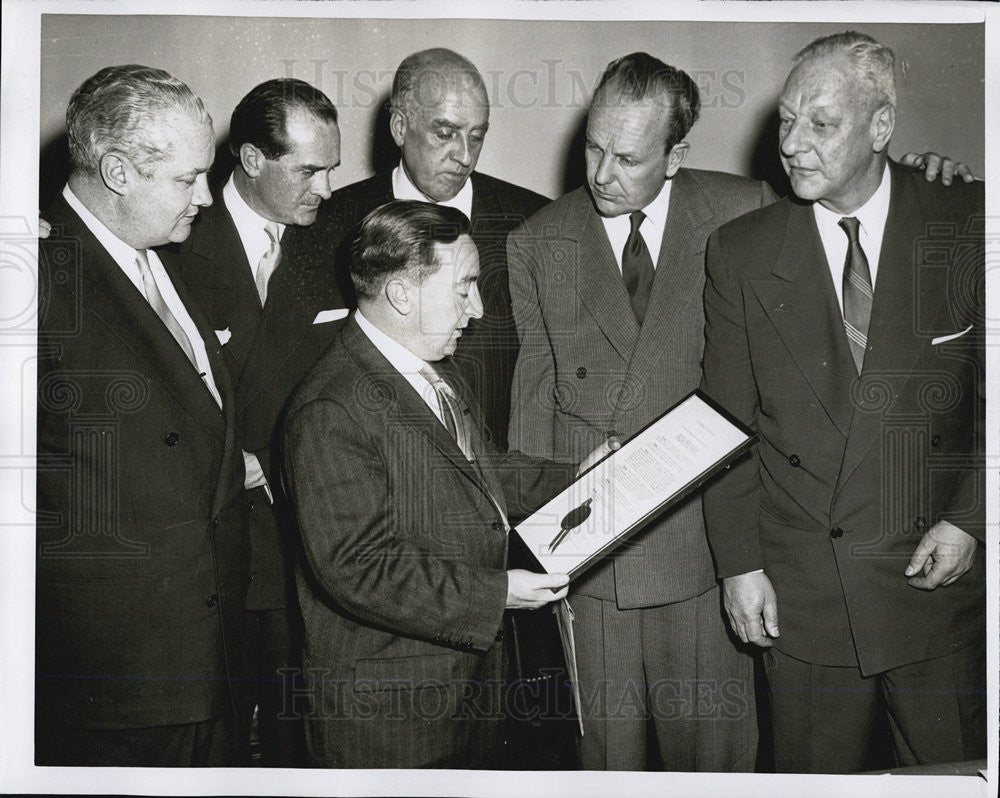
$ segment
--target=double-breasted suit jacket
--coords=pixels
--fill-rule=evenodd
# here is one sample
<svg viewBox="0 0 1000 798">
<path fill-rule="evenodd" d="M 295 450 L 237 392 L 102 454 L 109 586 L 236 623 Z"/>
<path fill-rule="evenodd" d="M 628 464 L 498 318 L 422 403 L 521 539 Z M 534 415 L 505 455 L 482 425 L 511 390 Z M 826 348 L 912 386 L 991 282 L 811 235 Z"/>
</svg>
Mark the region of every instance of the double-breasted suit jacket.
<svg viewBox="0 0 1000 798">
<path fill-rule="evenodd" d="M 984 632 L 984 554 L 980 545 L 970 571 L 950 585 L 929 592 L 912 588 L 902 573 L 925 530 L 943 518 L 982 541 L 985 503 L 984 462 L 982 185 L 943 187 L 925 182 L 922 174 L 891 164 L 891 198 L 876 278 L 866 357 L 859 377 L 850 354 L 834 287 L 810 206 L 788 199 L 722 227 L 709 245 L 704 389 L 760 433 L 755 455 L 709 488 L 705 500 L 709 535 L 722 577 L 763 568 L 775 588 L 781 634 L 774 645 L 795 658 L 826 665 L 859 665 L 864 675 L 954 652 Z"/>
<path fill-rule="evenodd" d="M 262 308 L 248 260 L 233 220 L 220 197 L 213 205 L 202 210 L 192 226 L 191 235 L 178 249 L 182 277 L 216 330 L 230 333 L 223 350 L 234 377 L 239 446 L 257 456 L 277 502 L 274 508 L 259 500 L 251 509 L 252 572 L 247 601 L 248 610 L 279 609 L 285 607 L 291 578 L 289 547 L 293 545 L 280 487 L 280 456 L 276 451 L 281 415 L 296 385 L 332 340 L 338 321 L 320 313 L 345 307 L 343 293 L 335 276 L 332 252 L 317 258 L 311 248 L 302 247 L 304 227 L 287 226 L 281 241 L 281 261 L 269 280 L 266 304 Z"/>
<path fill-rule="evenodd" d="M 474 171 L 470 177 L 472 183 L 471 236 L 477 247 L 480 260 L 479 288 L 484 308 L 484 318 L 472 321 L 463 333 L 453 358 L 470 394 L 482 410 L 488 432 L 499 449 L 506 448 L 511 382 L 517 354 L 517 335 L 510 307 L 505 246 L 508 233 L 546 203 L 548 199 L 527 189 Z M 315 224 L 305 232 L 310 251 L 325 259 L 333 257 L 333 249 L 342 248 L 337 261 L 345 265 L 349 262 L 343 250 L 348 244 L 354 227 L 373 209 L 393 199 L 392 174 L 389 170 L 339 190 L 323 203 Z"/>
<path fill-rule="evenodd" d="M 305 628 L 305 677 L 308 689 L 307 736 L 313 763 L 336 767 L 474 767 L 489 762 L 498 752 L 503 707 L 499 705 L 502 674 L 501 622 L 506 598 L 507 514 L 523 514 L 540 505 L 569 481 L 571 469 L 538 462 L 517 453 L 499 455 L 485 442 L 479 477 L 446 429 L 400 373 L 384 358 L 352 318 L 298 389 L 289 411 L 284 444 L 287 479 L 302 532 L 304 556 L 296 575 Z"/>
<path fill-rule="evenodd" d="M 509 236 L 508 253 L 512 300 L 521 346 L 513 385 L 510 441 L 512 448 L 566 462 L 577 462 L 610 434 L 632 435 L 699 385 L 703 342 L 702 295 L 705 241 L 716 226 L 771 200 L 773 195 L 762 184 L 720 173 L 681 169 L 673 178 L 668 215 L 648 308 L 640 330 L 607 234 L 585 188 L 578 189 L 551 203 Z M 704 530 L 700 498 L 691 497 L 574 583 L 573 591 L 616 601 L 621 609 L 661 605 L 690 598 L 713 588 L 715 579 Z"/>
<path fill-rule="evenodd" d="M 61 196 L 45 213 L 53 233 L 40 243 L 38 398 L 36 705 L 38 733 L 65 725 L 80 728 L 126 728 L 195 723 L 233 710 L 228 678 L 239 674 L 243 602 L 249 562 L 246 508 L 242 498 L 243 464 L 236 438 L 233 391 L 215 334 L 165 256 L 163 260 L 177 292 L 204 339 L 222 408 L 152 307 Z"/>
</svg>

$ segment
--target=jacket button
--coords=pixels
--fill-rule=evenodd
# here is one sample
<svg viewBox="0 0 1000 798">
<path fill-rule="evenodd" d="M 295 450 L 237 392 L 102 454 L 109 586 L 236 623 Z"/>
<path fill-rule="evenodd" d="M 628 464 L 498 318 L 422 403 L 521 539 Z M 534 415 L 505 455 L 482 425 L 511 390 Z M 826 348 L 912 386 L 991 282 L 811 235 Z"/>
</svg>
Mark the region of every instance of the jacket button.
<svg viewBox="0 0 1000 798">
<path fill-rule="evenodd" d="M 501 627 L 497 632 L 495 636 L 495 642 L 502 642 L 504 639 L 504 631 Z"/>
<path fill-rule="evenodd" d="M 831 529 L 829 534 L 831 538 L 836 539 L 843 537 L 844 531 L 838 526 Z"/>
<path fill-rule="evenodd" d="M 796 454 L 791 454 L 788 458 L 790 465 L 794 467 L 799 467 L 801 462 L 800 457 Z"/>
<path fill-rule="evenodd" d="M 217 518 L 212 520 L 210 525 L 213 530 L 217 529 L 219 525 L 219 521 Z"/>
<path fill-rule="evenodd" d="M 213 608 L 217 606 L 219 602 L 219 598 L 217 594 L 212 594 L 207 597 L 206 601 L 206 605 Z"/>
<path fill-rule="evenodd" d="M 494 530 L 499 531 L 503 529 L 503 523 L 499 520 L 494 520 L 491 524 L 491 528 Z"/>
<path fill-rule="evenodd" d="M 919 532 L 923 532 L 927 526 L 925 517 L 919 516 L 914 520 L 913 526 L 915 530 Z"/>
<path fill-rule="evenodd" d="M 248 511 L 253 511 L 255 506 L 253 501 L 252 499 L 248 499 L 247 505 L 248 507 Z"/>
<path fill-rule="evenodd" d="M 581 366 L 576 370 L 576 374 L 577 378 L 582 379 L 586 377 L 588 372 L 586 368 Z"/>
<path fill-rule="evenodd" d="M 931 443 L 932 448 L 938 448 L 942 442 L 942 438 L 938 433 L 932 436 Z"/>
<path fill-rule="evenodd" d="M 172 446 L 176 445 L 179 441 L 179 437 L 178 433 L 172 431 L 167 433 L 164 437 L 164 441 L 167 446 Z"/>
</svg>

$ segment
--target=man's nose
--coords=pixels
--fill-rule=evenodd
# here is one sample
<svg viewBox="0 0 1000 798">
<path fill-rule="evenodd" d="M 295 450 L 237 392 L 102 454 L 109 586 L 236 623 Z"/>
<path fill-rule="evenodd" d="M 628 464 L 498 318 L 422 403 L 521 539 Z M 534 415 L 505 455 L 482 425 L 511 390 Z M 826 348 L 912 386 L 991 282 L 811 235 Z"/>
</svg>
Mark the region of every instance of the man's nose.
<svg viewBox="0 0 1000 798">
<path fill-rule="evenodd" d="M 594 178 L 596 183 L 600 185 L 605 185 L 611 182 L 614 176 L 613 162 L 611 155 L 603 155 L 600 160 Z"/>
<path fill-rule="evenodd" d="M 470 318 L 479 319 L 483 317 L 484 313 L 484 309 L 481 296 L 477 286 L 473 284 L 468 295 L 466 312 Z"/>
<path fill-rule="evenodd" d="M 467 136 L 463 135 L 456 136 L 456 142 L 451 155 L 452 159 L 465 168 L 471 167 L 473 160 L 473 149 Z"/>
<path fill-rule="evenodd" d="M 333 189 L 333 169 L 329 170 L 322 170 L 316 173 L 314 176 L 311 188 L 311 192 L 325 200 L 331 196 Z"/>
<path fill-rule="evenodd" d="M 203 172 L 196 177 L 194 192 L 192 198 L 192 204 L 201 207 L 207 207 L 211 205 L 213 201 L 209 188 L 207 174 Z"/>
<path fill-rule="evenodd" d="M 781 154 L 787 158 L 789 158 L 808 149 L 808 144 L 807 137 L 803 128 L 803 123 L 799 120 L 789 122 L 787 126 L 779 136 L 779 146 Z"/>
</svg>

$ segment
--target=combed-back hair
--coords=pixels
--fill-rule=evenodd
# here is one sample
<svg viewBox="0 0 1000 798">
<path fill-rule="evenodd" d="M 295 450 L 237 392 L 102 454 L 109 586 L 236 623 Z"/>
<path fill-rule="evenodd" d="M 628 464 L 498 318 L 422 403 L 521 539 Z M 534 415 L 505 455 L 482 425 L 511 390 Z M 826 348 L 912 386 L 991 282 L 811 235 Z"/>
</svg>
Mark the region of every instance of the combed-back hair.
<svg viewBox="0 0 1000 798">
<path fill-rule="evenodd" d="M 606 68 L 599 81 L 594 95 L 595 99 L 603 92 L 603 104 L 631 102 L 668 97 L 671 106 L 670 120 L 666 148 L 667 152 L 684 139 L 697 120 L 700 112 L 700 95 L 697 86 L 688 74 L 644 52 L 636 52 L 612 61 Z"/>
<path fill-rule="evenodd" d="M 412 200 L 394 200 L 375 209 L 361 221 L 352 240 L 350 273 L 357 294 L 360 298 L 374 299 L 393 275 L 404 274 L 416 284 L 420 284 L 440 267 L 435 251 L 435 245 L 452 243 L 470 231 L 470 221 L 461 211 L 448 206 Z"/>
<path fill-rule="evenodd" d="M 487 96 L 485 83 L 476 66 L 465 57 L 447 48 L 432 48 L 408 55 L 398 66 L 394 76 L 390 98 L 390 107 L 407 115 L 416 107 L 430 107 L 439 103 L 447 88 L 454 83 L 457 75 Z"/>
<path fill-rule="evenodd" d="M 295 112 L 300 111 L 311 115 L 320 121 L 336 124 L 338 120 L 338 112 L 331 100 L 320 90 L 302 80 L 290 78 L 280 78 L 266 81 L 253 88 L 237 105 L 230 119 L 229 148 L 233 155 L 238 158 L 240 149 L 244 143 L 249 143 L 258 148 L 268 160 L 278 159 L 290 150 L 287 129 L 288 118 Z"/>
<path fill-rule="evenodd" d="M 837 54 L 842 54 L 848 57 L 859 79 L 871 87 L 872 94 L 873 110 L 884 105 L 896 106 L 895 56 L 892 49 L 880 43 L 870 36 L 854 31 L 846 31 L 816 39 L 801 50 L 793 58 L 793 65 L 797 66 L 805 61 L 818 57 Z"/>
<path fill-rule="evenodd" d="M 178 113 L 189 115 L 195 121 L 212 123 L 202 101 L 187 85 L 163 70 L 141 65 L 132 64 L 105 67 L 82 83 L 71 96 L 66 114 L 70 158 L 74 169 L 89 174 L 98 174 L 102 157 L 113 150 L 126 156 L 144 178 L 151 176 L 155 166 L 170 155 L 170 146 L 163 123 L 166 117 Z"/>
</svg>

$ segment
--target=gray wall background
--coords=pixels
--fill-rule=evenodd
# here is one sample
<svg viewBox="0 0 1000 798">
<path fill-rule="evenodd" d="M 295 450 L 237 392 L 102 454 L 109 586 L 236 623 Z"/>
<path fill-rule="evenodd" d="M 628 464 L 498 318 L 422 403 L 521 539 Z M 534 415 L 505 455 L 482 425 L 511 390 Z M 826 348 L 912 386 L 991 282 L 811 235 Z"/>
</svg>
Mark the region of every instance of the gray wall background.
<svg viewBox="0 0 1000 798">
<path fill-rule="evenodd" d="M 582 124 L 591 91 L 606 62 L 631 51 L 644 50 L 689 72 L 702 89 L 703 115 L 687 139 L 692 145 L 686 164 L 782 182 L 776 158 L 775 103 L 793 54 L 813 38 L 852 27 L 843 23 L 610 22 L 487 20 L 317 19 L 167 16 L 44 15 L 42 21 L 41 58 L 41 191 L 43 203 L 57 191 L 66 177 L 64 114 L 69 95 L 84 79 L 105 65 L 135 62 L 161 67 L 188 83 L 207 102 L 220 142 L 224 141 L 232 108 L 252 86 L 271 77 L 290 76 L 310 81 L 331 96 L 341 114 L 343 164 L 336 176 L 341 187 L 370 175 L 374 167 L 395 161 L 382 109 L 395 67 L 406 54 L 431 46 L 447 46 L 469 57 L 484 74 L 492 103 L 490 130 L 477 168 L 553 197 L 582 183 Z M 905 64 L 892 155 L 935 149 L 969 162 L 978 176 L 984 172 L 984 25 L 865 24 L 855 26 L 892 47 Z"/>
</svg>

